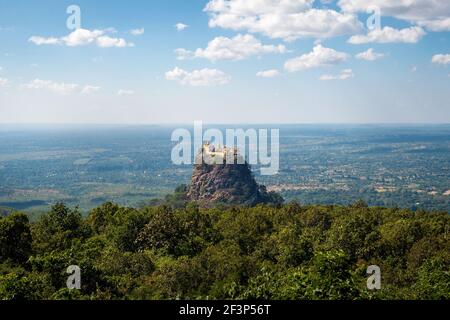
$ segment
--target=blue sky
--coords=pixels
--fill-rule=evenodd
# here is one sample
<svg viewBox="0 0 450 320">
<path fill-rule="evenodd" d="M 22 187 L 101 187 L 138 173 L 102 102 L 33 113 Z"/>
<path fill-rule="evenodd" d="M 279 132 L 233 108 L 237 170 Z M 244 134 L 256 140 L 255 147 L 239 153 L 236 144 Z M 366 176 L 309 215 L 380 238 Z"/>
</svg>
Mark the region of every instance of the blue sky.
<svg viewBox="0 0 450 320">
<path fill-rule="evenodd" d="M 0 123 L 189 123 L 197 120 L 212 123 L 450 123 L 450 5 L 447 1 L 417 0 L 407 2 L 388 0 L 351 0 L 329 1 L 297 0 L 193 0 L 112 1 L 108 3 L 101 1 L 0 1 Z M 66 8 L 74 4 L 81 8 L 81 30 L 68 30 Z M 365 11 L 374 2 L 381 11 L 381 24 L 375 31 L 367 30 L 366 21 L 372 14 Z M 187 25 L 183 30 L 176 30 L 177 23 Z"/>
</svg>

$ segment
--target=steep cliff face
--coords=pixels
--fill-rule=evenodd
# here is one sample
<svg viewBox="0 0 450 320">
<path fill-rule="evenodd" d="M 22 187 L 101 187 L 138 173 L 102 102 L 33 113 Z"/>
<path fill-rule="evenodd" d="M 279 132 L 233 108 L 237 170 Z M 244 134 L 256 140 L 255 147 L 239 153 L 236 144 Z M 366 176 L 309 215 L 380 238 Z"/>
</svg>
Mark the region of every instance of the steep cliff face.
<svg viewBox="0 0 450 320">
<path fill-rule="evenodd" d="M 188 196 L 189 200 L 198 202 L 201 205 L 207 207 L 217 204 L 253 206 L 262 203 L 272 203 L 277 204 L 283 202 L 281 197 L 276 194 L 268 193 L 265 187 L 257 184 L 253 176 L 248 164 L 225 164 L 215 165 L 201 164 L 194 167 L 192 181 L 188 191 Z"/>
</svg>

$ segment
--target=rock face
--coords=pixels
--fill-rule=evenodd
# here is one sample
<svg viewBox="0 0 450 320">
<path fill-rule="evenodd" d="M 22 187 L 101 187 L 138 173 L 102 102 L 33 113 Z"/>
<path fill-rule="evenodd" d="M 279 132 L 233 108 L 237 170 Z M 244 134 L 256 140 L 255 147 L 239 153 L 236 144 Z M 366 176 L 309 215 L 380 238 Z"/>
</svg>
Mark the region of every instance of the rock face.
<svg viewBox="0 0 450 320">
<path fill-rule="evenodd" d="M 204 164 L 195 165 L 193 172 L 192 181 L 187 196 L 189 200 L 197 202 L 202 206 L 209 207 L 217 204 L 234 205 L 254 206 L 258 204 L 275 204 L 282 203 L 283 199 L 275 193 L 268 193 L 265 186 L 258 185 L 254 178 L 249 165 L 247 163 L 243 164 Z"/>
</svg>

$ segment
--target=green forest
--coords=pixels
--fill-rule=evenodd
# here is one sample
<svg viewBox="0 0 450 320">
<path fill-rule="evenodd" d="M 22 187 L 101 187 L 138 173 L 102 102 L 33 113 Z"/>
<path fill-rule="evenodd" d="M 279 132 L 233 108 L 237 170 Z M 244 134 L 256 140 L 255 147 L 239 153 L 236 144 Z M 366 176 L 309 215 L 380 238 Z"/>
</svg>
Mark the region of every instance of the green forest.
<svg viewBox="0 0 450 320">
<path fill-rule="evenodd" d="M 17 212 L 0 218 L 0 300 L 100 300 L 187 299 L 358 300 L 450 299 L 450 249 L 449 234 L 450 218 L 448 213 L 413 211 L 395 208 L 369 207 L 361 201 L 349 206 L 336 206 L 302 205 L 296 202 L 274 206 L 200 208 L 192 203 L 182 203 L 174 196 L 165 202 L 138 208 L 121 207 L 112 203 L 106 203 L 92 210 L 85 218 L 77 208 L 70 208 L 62 203 L 55 204 L 49 212 L 32 222 L 27 215 Z M 367 267 L 375 264 L 381 268 L 382 290 L 367 290 Z M 81 268 L 81 290 L 68 290 L 66 283 L 68 278 L 67 269 L 71 264 Z"/>
</svg>

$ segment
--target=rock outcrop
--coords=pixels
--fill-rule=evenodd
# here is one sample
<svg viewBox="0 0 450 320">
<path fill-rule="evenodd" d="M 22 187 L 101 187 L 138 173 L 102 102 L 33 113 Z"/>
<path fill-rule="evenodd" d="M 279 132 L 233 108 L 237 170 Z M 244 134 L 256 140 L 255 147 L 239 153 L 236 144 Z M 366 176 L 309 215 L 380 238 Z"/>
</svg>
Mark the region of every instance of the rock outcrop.
<svg viewBox="0 0 450 320">
<path fill-rule="evenodd" d="M 266 187 L 257 184 L 249 166 L 244 160 L 242 164 L 237 164 L 237 158 L 235 164 L 208 164 L 204 162 L 194 166 L 192 179 L 187 196 L 190 201 L 194 201 L 203 206 L 208 207 L 219 204 L 230 205 L 235 205 L 254 206 L 258 204 L 279 204 L 284 201 L 278 194 L 267 192 Z"/>
</svg>

